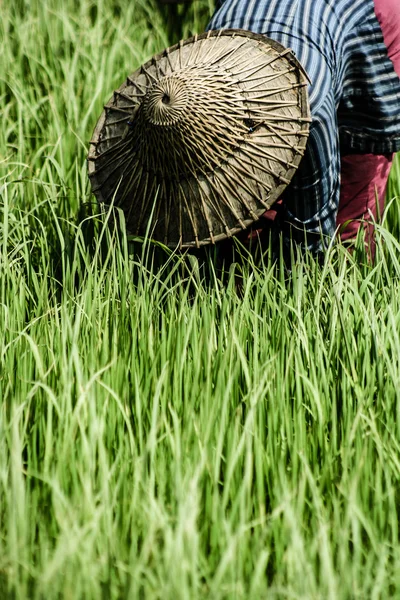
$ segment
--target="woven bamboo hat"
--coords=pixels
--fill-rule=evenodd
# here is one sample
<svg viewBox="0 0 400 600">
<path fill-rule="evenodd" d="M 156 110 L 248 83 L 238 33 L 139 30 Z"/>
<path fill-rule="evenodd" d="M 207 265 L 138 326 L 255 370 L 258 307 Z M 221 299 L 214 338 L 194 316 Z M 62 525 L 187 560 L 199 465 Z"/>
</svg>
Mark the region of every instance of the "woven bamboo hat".
<svg viewBox="0 0 400 600">
<path fill-rule="evenodd" d="M 128 232 L 143 236 L 148 229 L 152 238 L 172 247 L 197 247 L 224 239 L 247 227 L 256 220 L 279 198 L 293 176 L 305 150 L 310 120 L 306 75 L 290 50 L 263 36 L 242 30 L 222 30 L 209 32 L 181 42 L 156 56 L 127 78 L 105 107 L 95 129 L 89 150 L 88 167 L 93 191 L 100 202 L 107 204 L 115 203 L 125 214 Z"/>
</svg>

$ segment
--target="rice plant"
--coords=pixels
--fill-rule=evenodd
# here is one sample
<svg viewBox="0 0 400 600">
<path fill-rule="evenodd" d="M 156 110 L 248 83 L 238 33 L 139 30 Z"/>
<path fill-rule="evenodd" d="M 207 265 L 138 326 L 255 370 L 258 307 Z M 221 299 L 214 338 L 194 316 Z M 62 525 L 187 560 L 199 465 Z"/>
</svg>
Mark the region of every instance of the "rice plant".
<svg viewBox="0 0 400 600">
<path fill-rule="evenodd" d="M 322 264 L 298 253 L 290 273 L 267 257 L 262 265 L 253 264 L 250 256 L 221 278 L 212 255 L 202 258 L 170 252 L 128 239 L 120 213 L 101 213 L 89 192 L 85 164 L 88 142 L 102 105 L 127 74 L 172 41 L 155 1 L 5 2 L 1 21 L 0 100 L 2 119 L 0 143 L 0 598 L 67 599 L 311 599 L 400 598 L 399 490 L 400 486 L 400 321 L 399 162 L 397 157 L 388 191 L 389 208 L 382 224 L 377 226 L 377 257 L 371 264 L 360 247 L 352 254 L 334 243 Z M 197 0 L 182 25 L 183 36 L 204 28 L 212 4 Z"/>
</svg>

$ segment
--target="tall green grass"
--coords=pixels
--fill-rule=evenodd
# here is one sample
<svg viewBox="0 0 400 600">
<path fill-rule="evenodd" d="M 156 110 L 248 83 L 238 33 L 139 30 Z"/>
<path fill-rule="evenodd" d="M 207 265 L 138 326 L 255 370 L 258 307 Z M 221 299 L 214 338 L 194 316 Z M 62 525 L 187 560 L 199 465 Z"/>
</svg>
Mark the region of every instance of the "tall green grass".
<svg viewBox="0 0 400 600">
<path fill-rule="evenodd" d="M 238 293 L 233 272 L 221 283 L 210 260 L 207 279 L 197 259 L 164 253 L 161 261 L 149 243 L 131 248 L 121 220 L 81 208 L 90 201 L 85 162 L 88 141 L 104 101 L 126 75 L 168 42 L 160 12 L 149 2 L 6 2 L 1 23 L 0 86 L 1 111 L 0 260 L 0 598 L 266 599 L 400 598 L 399 492 L 400 488 L 400 314 L 399 175 L 397 161 L 388 193 L 393 200 L 378 234 L 376 263 L 368 263 L 361 248 L 351 256 L 339 245 L 332 246 L 322 266 L 310 256 L 298 257 L 290 274 L 268 261 L 260 268 L 248 262 L 241 266 L 242 290 Z M 209 8 L 207 2 L 196 2 L 183 31 L 202 29 Z"/>
<path fill-rule="evenodd" d="M 400 198 L 400 152 L 394 158 L 393 164 L 391 170 L 387 190 L 387 200 L 386 223 L 388 230 L 398 239 L 400 239 L 400 222 L 398 219 L 397 205 Z"/>
</svg>

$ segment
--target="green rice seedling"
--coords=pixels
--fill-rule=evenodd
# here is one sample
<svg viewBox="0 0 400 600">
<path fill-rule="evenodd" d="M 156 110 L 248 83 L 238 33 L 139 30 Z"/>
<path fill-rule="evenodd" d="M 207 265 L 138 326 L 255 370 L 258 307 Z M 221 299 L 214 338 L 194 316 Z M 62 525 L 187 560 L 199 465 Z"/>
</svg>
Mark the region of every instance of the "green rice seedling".
<svg viewBox="0 0 400 600">
<path fill-rule="evenodd" d="M 388 229 L 392 232 L 394 236 L 398 239 L 400 238 L 399 217 L 400 180 L 400 153 L 396 154 L 394 159 L 388 183 L 386 198 L 387 198 L 387 203 L 386 220 Z"/>
<path fill-rule="evenodd" d="M 217 257 L 180 254 L 128 237 L 117 209 L 101 210 L 89 195 L 85 163 L 87 144 L 103 103 L 126 75 L 169 42 L 155 3 L 125 1 L 97 3 L 49 0 L 5 4 L 2 17 L 0 171 L 0 598 L 139 599 L 176 599 L 397 598 L 400 594 L 399 494 L 400 386 L 400 259 L 398 200 L 393 200 L 382 223 L 377 225 L 376 261 L 368 261 L 361 239 L 353 255 L 338 243 L 332 244 L 323 262 L 295 252 L 291 273 L 266 256 L 264 261 L 238 260 L 222 278 Z M 197 0 L 184 26 L 188 32 L 203 28 L 211 5 Z M 395 166 L 388 198 L 397 198 L 399 177 Z"/>
</svg>

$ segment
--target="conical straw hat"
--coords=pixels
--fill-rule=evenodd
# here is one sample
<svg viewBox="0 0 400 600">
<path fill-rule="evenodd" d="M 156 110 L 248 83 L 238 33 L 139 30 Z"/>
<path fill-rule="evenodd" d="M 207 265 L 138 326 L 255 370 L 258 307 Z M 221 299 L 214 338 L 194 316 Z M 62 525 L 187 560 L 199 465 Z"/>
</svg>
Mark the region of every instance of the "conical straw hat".
<svg viewBox="0 0 400 600">
<path fill-rule="evenodd" d="M 247 227 L 256 220 L 279 198 L 291 179 L 304 153 L 310 120 L 306 75 L 290 50 L 263 36 L 242 30 L 224 30 L 210 32 L 181 42 L 156 56 L 131 75 L 113 95 L 97 123 L 91 143 L 88 161 L 92 189 L 100 202 L 121 207 L 126 217 L 127 230 L 132 234 L 142 236 L 149 230 L 151 238 L 173 247 L 197 247 L 224 239 Z"/>
</svg>

